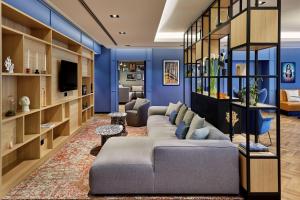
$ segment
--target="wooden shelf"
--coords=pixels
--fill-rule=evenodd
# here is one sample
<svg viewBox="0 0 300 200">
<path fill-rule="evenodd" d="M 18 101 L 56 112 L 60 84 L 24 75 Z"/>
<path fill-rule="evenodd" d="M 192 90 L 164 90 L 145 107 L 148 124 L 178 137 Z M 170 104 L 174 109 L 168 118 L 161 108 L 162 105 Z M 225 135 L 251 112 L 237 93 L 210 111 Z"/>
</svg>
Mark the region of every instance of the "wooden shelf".
<svg viewBox="0 0 300 200">
<path fill-rule="evenodd" d="M 87 108 L 83 109 L 82 108 L 82 112 L 86 111 L 93 107 L 93 105 L 89 106 Z"/>
<path fill-rule="evenodd" d="M 52 44 L 52 47 L 62 50 L 75 55 L 78 56 L 80 56 L 80 54 L 78 53 L 63 47 L 55 44 Z"/>
<path fill-rule="evenodd" d="M 33 76 L 50 77 L 53 75 L 49 74 L 40 74 L 26 73 L 12 73 L 2 72 L 2 76 L 24 76 L 24 77 L 28 76 L 32 77 Z"/>
<path fill-rule="evenodd" d="M 40 109 L 30 109 L 30 112 L 17 112 L 15 116 L 7 117 L 3 116 L 2 119 L 2 123 L 5 123 L 9 121 L 14 120 L 21 117 L 35 113 L 40 111 Z"/>
<path fill-rule="evenodd" d="M 68 136 L 60 136 L 56 138 L 53 140 L 53 148 L 55 148 L 59 146 L 63 143 L 68 139 Z"/>
<path fill-rule="evenodd" d="M 24 140 L 25 142 L 17 144 L 14 145 L 12 149 L 8 149 L 2 152 L 1 156 L 3 157 L 20 148 L 33 140 L 40 136 L 39 134 L 31 134 L 29 135 L 24 135 Z"/>
<path fill-rule="evenodd" d="M 41 128 L 41 134 L 44 134 L 60 125 L 70 120 L 69 118 L 65 118 L 64 120 L 57 122 L 49 122 L 47 123 L 51 123 L 54 125 L 50 128 Z"/>
<path fill-rule="evenodd" d="M 276 106 L 271 105 L 269 104 L 257 103 L 257 105 L 256 106 L 252 105 L 249 105 L 249 109 L 255 109 L 259 110 L 264 109 L 276 109 Z M 246 104 L 241 102 L 232 102 L 232 104 L 241 108 L 246 108 Z"/>
</svg>

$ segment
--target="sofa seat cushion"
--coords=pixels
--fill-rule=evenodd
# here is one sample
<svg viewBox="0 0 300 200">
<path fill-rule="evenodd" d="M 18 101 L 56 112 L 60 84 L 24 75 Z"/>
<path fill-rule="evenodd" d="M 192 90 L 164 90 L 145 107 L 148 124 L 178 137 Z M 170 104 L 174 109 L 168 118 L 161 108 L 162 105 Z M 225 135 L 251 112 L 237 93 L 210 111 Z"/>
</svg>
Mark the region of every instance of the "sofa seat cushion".
<svg viewBox="0 0 300 200">
<path fill-rule="evenodd" d="M 148 129 L 150 127 L 167 127 L 172 126 L 172 125 L 169 120 L 169 116 L 159 115 L 152 115 L 148 117 L 147 125 Z"/>
<path fill-rule="evenodd" d="M 300 111 L 300 102 L 289 102 L 285 101 L 287 102 L 282 102 L 280 103 L 280 107 L 282 110 L 289 111 Z"/>
<path fill-rule="evenodd" d="M 153 140 L 146 137 L 115 137 L 109 139 L 102 148 L 95 160 L 90 170 L 89 178 L 90 182 L 90 192 L 93 194 L 122 194 L 153 193 L 154 176 L 153 167 Z"/>
<path fill-rule="evenodd" d="M 158 127 L 148 127 L 148 135 L 150 138 L 157 139 L 176 139 L 176 135 L 175 134 L 177 127 L 174 125 L 170 125 L 172 126 Z"/>
</svg>

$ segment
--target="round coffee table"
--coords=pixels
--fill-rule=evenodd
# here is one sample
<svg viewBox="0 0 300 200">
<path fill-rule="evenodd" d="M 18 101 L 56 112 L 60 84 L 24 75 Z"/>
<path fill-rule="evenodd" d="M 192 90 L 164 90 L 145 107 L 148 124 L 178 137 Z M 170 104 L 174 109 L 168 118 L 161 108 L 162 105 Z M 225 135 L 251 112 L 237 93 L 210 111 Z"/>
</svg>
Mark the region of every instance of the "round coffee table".
<svg viewBox="0 0 300 200">
<path fill-rule="evenodd" d="M 107 114 L 111 117 L 111 124 L 113 124 L 122 125 L 123 127 L 123 132 L 122 130 L 123 135 L 127 135 L 126 124 L 126 119 L 127 113 L 119 112 L 115 112 Z"/>
<path fill-rule="evenodd" d="M 108 139 L 111 137 L 121 136 L 122 135 L 123 127 L 122 125 L 103 125 L 105 126 L 100 126 L 96 128 L 96 134 L 101 136 L 101 146 L 103 146 L 107 140 Z"/>
</svg>

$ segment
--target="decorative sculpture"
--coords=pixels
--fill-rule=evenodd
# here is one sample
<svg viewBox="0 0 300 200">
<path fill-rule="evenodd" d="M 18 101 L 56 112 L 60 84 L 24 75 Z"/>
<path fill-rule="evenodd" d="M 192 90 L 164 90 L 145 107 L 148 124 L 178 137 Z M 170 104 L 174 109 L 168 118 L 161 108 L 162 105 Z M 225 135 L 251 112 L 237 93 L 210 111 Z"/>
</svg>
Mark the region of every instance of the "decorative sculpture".
<svg viewBox="0 0 300 200">
<path fill-rule="evenodd" d="M 22 107 L 22 112 L 30 112 L 29 105 L 30 105 L 30 101 L 29 97 L 25 96 L 23 96 L 19 101 L 19 103 Z"/>
<path fill-rule="evenodd" d="M 7 72 L 10 73 L 14 73 L 14 63 L 13 65 L 11 58 L 9 57 L 11 56 L 7 57 L 4 64 Z"/>
</svg>

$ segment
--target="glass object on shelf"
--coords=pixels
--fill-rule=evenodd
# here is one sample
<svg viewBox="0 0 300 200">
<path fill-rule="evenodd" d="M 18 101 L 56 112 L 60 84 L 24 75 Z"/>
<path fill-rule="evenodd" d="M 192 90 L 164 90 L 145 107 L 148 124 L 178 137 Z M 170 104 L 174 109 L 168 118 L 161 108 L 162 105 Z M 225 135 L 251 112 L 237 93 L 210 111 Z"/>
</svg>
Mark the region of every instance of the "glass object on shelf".
<svg viewBox="0 0 300 200">
<path fill-rule="evenodd" d="M 9 109 L 5 114 L 6 117 L 13 116 L 17 115 L 16 114 L 16 101 L 14 97 L 12 96 L 8 96 L 7 102 L 9 107 Z"/>
</svg>

